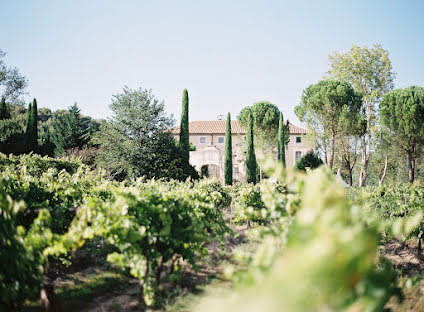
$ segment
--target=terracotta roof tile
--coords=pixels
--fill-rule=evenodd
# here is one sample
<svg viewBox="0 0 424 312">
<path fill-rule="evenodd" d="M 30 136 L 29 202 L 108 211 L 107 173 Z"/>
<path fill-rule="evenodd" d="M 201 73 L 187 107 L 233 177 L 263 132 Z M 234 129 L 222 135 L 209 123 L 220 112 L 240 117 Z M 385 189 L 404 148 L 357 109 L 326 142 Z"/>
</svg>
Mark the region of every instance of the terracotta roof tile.
<svg viewBox="0 0 424 312">
<path fill-rule="evenodd" d="M 307 129 L 306 129 L 302 127 L 300 127 L 290 123 L 289 128 L 290 126 L 290 134 L 307 134 Z"/>
<path fill-rule="evenodd" d="M 189 134 L 225 134 L 226 126 L 226 120 L 205 120 L 201 121 L 194 121 L 189 123 Z M 237 120 L 232 120 L 231 122 L 232 134 L 244 134 L 246 133 L 245 129 L 241 126 Z M 306 134 L 307 130 L 301 127 L 291 124 L 290 125 L 290 134 Z M 180 125 L 171 129 L 172 134 L 180 134 Z"/>
</svg>

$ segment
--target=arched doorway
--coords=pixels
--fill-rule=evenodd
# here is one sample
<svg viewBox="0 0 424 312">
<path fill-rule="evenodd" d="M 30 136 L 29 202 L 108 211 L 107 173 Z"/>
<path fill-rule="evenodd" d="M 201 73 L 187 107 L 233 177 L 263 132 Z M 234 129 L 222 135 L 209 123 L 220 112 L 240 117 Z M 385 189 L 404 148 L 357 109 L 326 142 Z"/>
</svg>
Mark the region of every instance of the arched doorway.
<svg viewBox="0 0 424 312">
<path fill-rule="evenodd" d="M 214 147 L 210 147 L 197 151 L 190 151 L 190 164 L 198 171 L 201 176 L 206 176 L 206 175 L 210 178 L 217 178 L 220 180 L 222 180 L 224 173 L 223 174 L 224 156 L 224 151 L 219 150 Z M 207 168 L 207 173 L 205 172 Z"/>
<path fill-rule="evenodd" d="M 210 178 L 215 178 L 220 179 L 221 177 L 221 168 L 219 165 L 213 164 L 206 164 L 201 167 L 200 172 L 201 177 Z"/>
</svg>

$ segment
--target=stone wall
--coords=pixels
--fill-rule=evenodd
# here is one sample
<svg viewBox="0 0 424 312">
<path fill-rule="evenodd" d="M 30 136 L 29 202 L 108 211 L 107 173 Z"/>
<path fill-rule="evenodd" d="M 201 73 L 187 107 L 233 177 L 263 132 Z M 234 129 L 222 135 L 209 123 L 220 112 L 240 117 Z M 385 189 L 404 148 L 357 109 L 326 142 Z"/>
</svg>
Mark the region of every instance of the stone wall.
<svg viewBox="0 0 424 312">
<path fill-rule="evenodd" d="M 201 170 L 201 167 L 205 165 L 215 165 L 213 172 L 214 176 L 219 174 L 219 179 L 223 181 L 224 173 L 225 149 L 225 134 L 190 134 L 190 142 L 196 147 L 196 151 L 190 152 L 190 162 L 200 174 Z M 245 150 L 244 145 L 245 135 L 232 134 L 233 158 L 233 178 L 238 181 L 245 181 L 246 177 L 245 158 Z M 311 150 L 310 144 L 305 139 L 305 135 L 301 134 L 291 134 L 289 143 L 286 150 L 286 164 L 289 168 L 294 166 L 296 159 L 296 152 L 300 158 L 301 157 Z M 224 137 L 224 143 L 218 143 L 218 137 Z M 205 137 L 205 143 L 200 143 L 200 137 Z M 174 135 L 174 139 L 179 139 L 179 135 Z"/>
</svg>

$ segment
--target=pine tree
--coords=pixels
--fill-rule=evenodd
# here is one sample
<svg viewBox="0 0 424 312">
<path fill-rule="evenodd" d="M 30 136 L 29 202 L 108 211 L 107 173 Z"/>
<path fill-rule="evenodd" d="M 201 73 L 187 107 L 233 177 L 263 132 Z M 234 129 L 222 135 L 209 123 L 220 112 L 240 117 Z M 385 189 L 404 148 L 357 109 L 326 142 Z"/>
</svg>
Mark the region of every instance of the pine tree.
<svg viewBox="0 0 424 312">
<path fill-rule="evenodd" d="M 70 148 L 77 147 L 81 147 L 85 143 L 83 137 L 85 133 L 83 128 L 84 126 L 83 119 L 82 121 L 80 110 L 75 102 L 74 105 L 69 108 L 69 114 L 67 117 L 71 134 L 70 143 L 72 146 L 68 147 Z"/>
<path fill-rule="evenodd" d="M 55 146 L 55 155 L 59 155 L 63 154 L 66 150 L 77 147 L 80 148 L 87 143 L 88 139 L 88 135 L 89 130 L 86 126 L 81 116 L 80 111 L 76 103 L 68 109 L 68 111 L 64 115 L 55 117 L 53 122 L 53 126 L 52 141 Z"/>
<path fill-rule="evenodd" d="M 279 122 L 278 141 L 278 160 L 282 162 L 283 166 L 286 167 L 285 154 L 286 145 L 286 141 L 285 134 L 286 134 L 285 127 L 283 119 L 283 115 L 280 111 Z"/>
<path fill-rule="evenodd" d="M 10 116 L 6 102 L 4 97 L 3 96 L 0 102 L 0 120 L 10 119 Z"/>
<path fill-rule="evenodd" d="M 248 183 L 252 183 L 256 184 L 256 175 L 257 167 L 256 158 L 254 150 L 253 128 L 253 118 L 251 113 L 249 113 L 248 121 L 247 138 L 247 148 L 246 163 L 247 181 Z"/>
<path fill-rule="evenodd" d="M 180 129 L 180 139 L 179 143 L 181 151 L 181 155 L 183 162 L 183 164 L 188 166 L 189 164 L 189 118 L 188 114 L 189 106 L 189 99 L 187 89 L 184 89 L 183 93 L 182 104 L 182 111 Z"/>
<path fill-rule="evenodd" d="M 233 170 L 232 155 L 232 151 L 231 120 L 230 113 L 228 113 L 227 116 L 226 130 L 225 145 L 225 165 L 224 170 L 225 184 L 228 185 L 232 185 L 233 177 Z"/>
</svg>

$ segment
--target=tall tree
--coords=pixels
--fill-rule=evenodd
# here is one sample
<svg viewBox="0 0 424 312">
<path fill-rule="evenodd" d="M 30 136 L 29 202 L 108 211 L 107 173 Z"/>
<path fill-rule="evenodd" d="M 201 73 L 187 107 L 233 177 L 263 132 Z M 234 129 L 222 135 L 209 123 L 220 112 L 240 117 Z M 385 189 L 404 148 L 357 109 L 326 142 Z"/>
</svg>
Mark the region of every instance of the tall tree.
<svg viewBox="0 0 424 312">
<path fill-rule="evenodd" d="M 247 182 L 256 184 L 256 177 L 257 165 L 254 147 L 253 121 L 253 117 L 251 112 L 248 116 L 247 138 L 247 147 L 246 164 Z"/>
<path fill-rule="evenodd" d="M 338 125 L 338 138 L 336 146 L 340 161 L 339 168 L 344 167 L 347 173 L 348 179 L 348 183 L 351 187 L 353 184 L 353 170 L 357 162 L 358 156 L 360 138 L 366 133 L 366 120 L 361 117 L 360 110 L 362 103 L 361 97 L 359 96 L 349 105 L 343 106 Z"/>
<path fill-rule="evenodd" d="M 255 143 L 255 148 L 259 155 L 257 156 L 261 157 L 275 150 L 278 145 L 278 134 L 279 110 L 277 106 L 267 101 L 260 101 L 262 102 L 257 102 L 252 105 L 243 108 L 237 118 L 242 126 L 248 128 L 249 118 L 250 113 L 253 120 Z"/>
<path fill-rule="evenodd" d="M 93 143 L 99 145 L 99 152 L 96 158 L 96 162 L 100 167 L 105 169 L 111 178 L 119 180 L 142 177 L 149 178 L 169 178 L 184 180 L 189 176 L 196 177 L 196 172 L 192 166 L 188 166 L 182 162 L 181 150 L 177 146 L 170 132 L 164 131 L 172 126 L 174 122 L 164 111 L 164 103 L 155 98 L 151 90 L 141 89 L 132 90 L 125 86 L 122 92 L 114 95 L 110 106 L 113 116 L 101 125 L 100 130 L 93 134 Z"/>
<path fill-rule="evenodd" d="M 38 153 L 38 115 L 37 102 L 35 98 L 34 97 L 30 113 L 29 122 L 29 131 L 27 135 L 28 144 L 27 142 L 28 149 L 28 152 L 31 152 Z"/>
<path fill-rule="evenodd" d="M 25 77 L 19 73 L 18 69 L 7 65 L 6 64 L 3 59 L 6 55 L 0 48 L 0 88 L 3 92 L 2 97 L 4 97 L 7 102 L 11 103 L 15 103 L 24 92 L 27 85 L 27 81 Z"/>
<path fill-rule="evenodd" d="M 233 172 L 232 151 L 232 138 L 231 121 L 231 117 L 229 112 L 227 115 L 226 131 L 225 144 L 225 164 L 224 168 L 225 184 L 228 185 L 232 185 L 233 179 Z"/>
<path fill-rule="evenodd" d="M 376 44 L 371 48 L 353 45 L 349 51 L 345 53 L 336 52 L 329 56 L 330 68 L 328 75 L 330 78 L 347 81 L 353 86 L 356 91 L 362 94 L 363 98 L 363 107 L 361 110 L 363 116 L 367 121 L 367 132 L 361 137 L 361 154 L 362 152 L 359 186 L 364 186 L 366 182 L 370 153 L 373 148 L 372 145 L 373 140 L 380 137 L 377 132 L 378 127 L 373 127 L 378 121 L 376 114 L 378 102 L 384 94 L 393 88 L 393 83 L 395 76 L 387 50 L 383 49 L 380 44 Z"/>
<path fill-rule="evenodd" d="M 82 118 L 80 110 L 75 102 L 68 110 L 65 114 L 59 115 L 54 118 L 53 122 L 53 126 L 52 141 L 55 145 L 55 149 L 54 151 L 55 155 L 63 154 L 67 150 L 73 148 L 80 148 L 87 143 L 88 139 L 87 132 L 89 132 L 87 125 L 87 121 Z"/>
<path fill-rule="evenodd" d="M 5 97 L 2 97 L 0 101 L 0 120 L 10 119 L 10 115 L 9 112 L 5 99 Z"/>
<path fill-rule="evenodd" d="M 34 99 L 32 104 L 30 103 L 28 107 L 26 124 L 25 141 L 25 148 L 27 153 L 32 152 L 36 153 L 38 150 L 38 132 L 37 134 L 38 129 L 37 122 L 38 122 L 37 109 L 37 104 L 36 99 Z"/>
<path fill-rule="evenodd" d="M 384 95 L 380 103 L 380 113 L 382 125 L 387 127 L 391 138 L 397 147 L 406 154 L 408 162 L 409 178 L 409 182 L 413 184 L 415 177 L 415 166 L 416 158 L 423 153 L 422 149 L 424 145 L 424 90 L 422 87 L 412 86 L 404 89 L 398 89 L 391 91 Z"/>
<path fill-rule="evenodd" d="M 187 89 L 183 89 L 182 105 L 182 109 L 180 129 L 180 137 L 179 144 L 181 151 L 182 160 L 184 164 L 189 165 L 189 153 L 190 149 L 189 138 L 189 99 Z"/>
<path fill-rule="evenodd" d="M 283 166 L 286 167 L 286 161 L 285 156 L 286 146 L 288 142 L 289 136 L 289 124 L 288 120 L 286 125 L 284 124 L 283 115 L 281 111 L 280 113 L 279 120 L 278 141 L 278 160 L 282 162 Z"/>
<path fill-rule="evenodd" d="M 324 153 L 324 161 L 332 169 L 334 165 L 336 146 L 343 109 L 353 113 L 358 113 L 360 107 L 362 102 L 361 96 L 355 91 L 349 83 L 335 80 L 321 80 L 316 84 L 309 87 L 303 91 L 301 104 L 295 107 L 295 112 L 300 121 L 307 123 L 310 135 L 315 136 L 318 147 Z"/>
<path fill-rule="evenodd" d="M 27 134 L 30 130 L 31 124 L 32 111 L 31 113 L 32 109 L 32 105 L 31 101 L 28 105 L 26 118 L 26 122 L 25 124 L 26 128 L 26 132 Z"/>
</svg>

